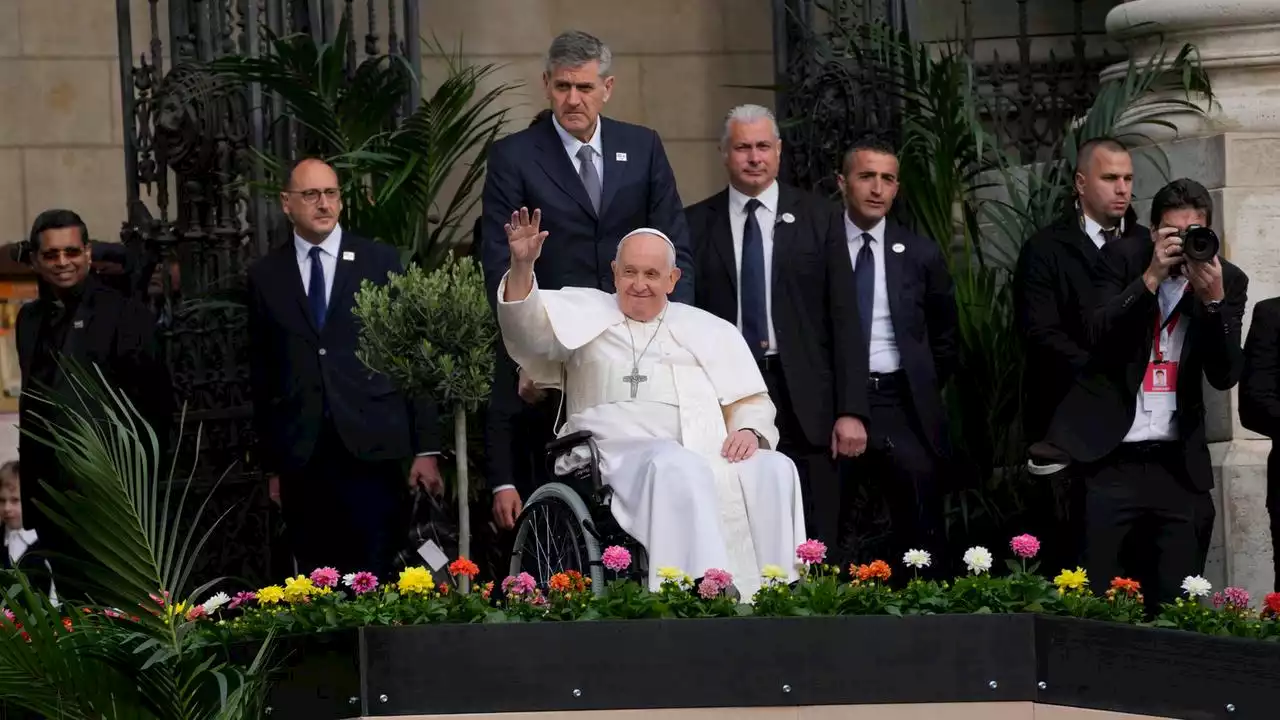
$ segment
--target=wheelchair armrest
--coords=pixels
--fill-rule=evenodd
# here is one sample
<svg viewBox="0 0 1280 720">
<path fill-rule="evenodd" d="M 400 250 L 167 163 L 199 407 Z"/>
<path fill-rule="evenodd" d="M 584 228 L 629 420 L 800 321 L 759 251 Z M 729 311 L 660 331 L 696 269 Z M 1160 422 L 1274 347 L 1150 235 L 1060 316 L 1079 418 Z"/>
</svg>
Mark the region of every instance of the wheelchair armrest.
<svg viewBox="0 0 1280 720">
<path fill-rule="evenodd" d="M 589 442 L 592 438 L 591 431 L 581 430 L 553 440 L 546 445 L 546 450 L 548 454 L 555 455 L 561 454 L 576 447 Z"/>
</svg>

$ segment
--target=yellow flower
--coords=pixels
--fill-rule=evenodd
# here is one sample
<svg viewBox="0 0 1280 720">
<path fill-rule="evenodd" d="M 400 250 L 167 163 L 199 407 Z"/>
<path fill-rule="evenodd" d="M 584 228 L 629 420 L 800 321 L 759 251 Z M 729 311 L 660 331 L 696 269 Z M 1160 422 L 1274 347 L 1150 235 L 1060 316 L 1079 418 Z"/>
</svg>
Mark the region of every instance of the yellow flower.
<svg viewBox="0 0 1280 720">
<path fill-rule="evenodd" d="M 664 581 L 678 582 L 684 575 L 683 571 L 674 567 L 667 566 L 665 567 L 660 567 L 657 572 L 658 577 Z"/>
<path fill-rule="evenodd" d="M 285 597 L 284 590 L 278 585 L 273 585 L 259 589 L 256 594 L 259 604 L 264 605 L 276 604 L 282 601 Z"/>
<path fill-rule="evenodd" d="M 173 616 L 184 617 L 186 610 L 186 604 L 182 602 L 178 602 L 169 606 L 169 613 Z"/>
<path fill-rule="evenodd" d="M 763 567 L 761 572 L 764 579 L 770 581 L 784 581 L 787 577 L 787 572 L 780 566 L 773 564 L 768 564 Z"/>
<path fill-rule="evenodd" d="M 1064 570 L 1054 579 L 1054 583 L 1058 588 L 1060 592 L 1065 594 L 1068 590 L 1083 591 L 1088 583 L 1087 573 L 1083 568 L 1077 567 L 1074 571 Z"/>
<path fill-rule="evenodd" d="M 433 576 L 424 566 L 408 567 L 400 573 L 397 587 L 402 594 L 411 595 L 415 594 L 427 596 L 434 587 Z"/>
<path fill-rule="evenodd" d="M 299 575 L 295 577 L 286 579 L 283 594 L 284 600 L 292 605 L 307 600 L 311 595 L 315 594 L 317 589 L 312 581 L 307 576 Z"/>
</svg>

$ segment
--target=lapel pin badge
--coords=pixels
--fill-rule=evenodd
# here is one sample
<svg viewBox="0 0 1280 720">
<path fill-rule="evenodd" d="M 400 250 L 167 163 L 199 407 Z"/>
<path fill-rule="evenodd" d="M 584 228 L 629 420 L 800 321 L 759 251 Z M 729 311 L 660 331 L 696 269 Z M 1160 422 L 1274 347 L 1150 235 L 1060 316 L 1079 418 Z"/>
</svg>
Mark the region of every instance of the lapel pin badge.
<svg viewBox="0 0 1280 720">
<path fill-rule="evenodd" d="M 84 325 L 84 320 L 74 320 L 73 323 L 73 329 L 83 329 Z"/>
<path fill-rule="evenodd" d="M 342 254 L 342 260 L 347 261 L 355 261 L 355 253 L 351 251 L 344 251 Z"/>
<path fill-rule="evenodd" d="M 785 224 L 790 224 L 795 222 L 795 217 L 792 213 L 786 212 L 781 215 L 781 221 Z"/>
<path fill-rule="evenodd" d="M 895 243 L 892 247 L 893 252 L 900 254 L 905 251 L 905 245 L 901 243 Z"/>
<path fill-rule="evenodd" d="M 627 162 L 627 154 L 624 152 L 615 153 L 615 160 L 619 162 Z"/>
</svg>

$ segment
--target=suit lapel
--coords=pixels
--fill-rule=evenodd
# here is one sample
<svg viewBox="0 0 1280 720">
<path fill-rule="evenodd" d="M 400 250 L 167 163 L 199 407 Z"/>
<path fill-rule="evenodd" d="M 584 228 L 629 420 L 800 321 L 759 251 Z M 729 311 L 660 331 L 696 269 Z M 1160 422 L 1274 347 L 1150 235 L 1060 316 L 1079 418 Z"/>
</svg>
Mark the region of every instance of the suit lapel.
<svg viewBox="0 0 1280 720">
<path fill-rule="evenodd" d="M 709 230 L 709 239 L 714 257 L 718 261 L 725 276 L 729 278 L 733 301 L 736 315 L 738 302 L 738 273 L 732 235 L 731 221 L 729 209 L 729 194 L 727 188 L 713 198 L 711 209 L 711 219 Z"/>
<path fill-rule="evenodd" d="M 536 142 L 539 154 L 539 165 L 545 174 L 565 193 L 575 200 L 586 212 L 595 218 L 596 214 L 580 178 L 576 172 L 552 121 L 547 121 L 535 126 L 535 133 L 540 126 L 541 133 Z M 609 181 L 602 177 L 602 193 L 608 193 Z M 606 179 L 610 175 L 606 166 Z M 602 194 L 602 208 L 605 206 Z"/>
<path fill-rule="evenodd" d="M 85 350 L 85 335 L 88 328 L 94 327 L 93 319 L 97 300 L 95 287 L 91 285 L 85 288 L 80 302 L 70 320 L 61 350 L 62 356 L 66 361 L 80 362 Z"/>
<path fill-rule="evenodd" d="M 281 286 L 286 288 L 285 292 L 294 298 L 303 325 L 318 334 L 318 330 L 312 317 L 306 292 L 304 288 L 300 270 L 298 266 L 297 253 L 292 236 L 287 245 L 279 249 L 271 259 L 275 262 L 275 266 L 272 270 L 272 274 L 276 275 Z"/>
<path fill-rule="evenodd" d="M 617 190 L 623 184 L 621 180 L 625 176 L 629 163 L 625 160 L 619 160 L 619 156 L 627 157 L 625 149 L 619 141 L 617 134 L 617 127 L 601 115 L 599 119 L 603 165 L 602 192 L 600 216 L 605 216 L 611 201 Z"/>
<path fill-rule="evenodd" d="M 339 299 L 347 296 L 354 292 L 350 289 L 354 278 L 358 275 L 356 271 L 358 263 L 365 254 L 358 252 L 360 243 L 358 239 L 344 232 L 340 244 L 332 290 L 328 298 L 328 303 L 326 313 L 326 324 L 331 317 Z"/>
<path fill-rule="evenodd" d="M 795 248 L 795 222 L 785 222 L 782 217 L 789 214 L 794 217 L 797 209 L 795 195 L 788 186 L 779 184 L 779 192 L 772 237 L 773 243 L 771 262 L 771 276 L 770 280 L 773 298 L 777 299 L 782 296 L 780 278 L 785 276 L 784 267 Z"/>
<path fill-rule="evenodd" d="M 42 298 L 32 305 L 31 311 L 19 326 L 16 341 L 19 354 L 20 365 L 23 377 L 29 377 L 31 363 L 36 352 L 39 330 L 47 313 L 48 303 L 47 299 Z"/>
<path fill-rule="evenodd" d="M 894 327 L 895 336 L 900 336 L 903 328 L 899 326 L 900 320 L 900 299 L 904 269 L 904 259 L 905 252 L 895 252 L 894 247 L 900 244 L 905 245 L 905 235 L 893 222 L 886 222 L 882 251 L 884 256 L 885 280 L 891 321 Z"/>
</svg>

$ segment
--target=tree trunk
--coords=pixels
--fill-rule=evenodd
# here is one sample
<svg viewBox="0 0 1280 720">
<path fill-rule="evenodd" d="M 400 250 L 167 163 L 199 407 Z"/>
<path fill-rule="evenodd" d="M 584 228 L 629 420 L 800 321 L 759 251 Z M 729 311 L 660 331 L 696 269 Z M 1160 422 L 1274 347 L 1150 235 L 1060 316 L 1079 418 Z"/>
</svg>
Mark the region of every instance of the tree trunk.
<svg viewBox="0 0 1280 720">
<path fill-rule="evenodd" d="M 455 443 L 455 452 L 457 467 L 457 491 L 459 514 L 459 557 L 471 559 L 470 542 L 471 538 L 470 523 L 467 439 L 467 415 L 463 403 L 456 403 L 454 409 Z M 459 580 L 459 589 L 464 593 L 469 591 L 469 578 L 463 575 Z"/>
</svg>

